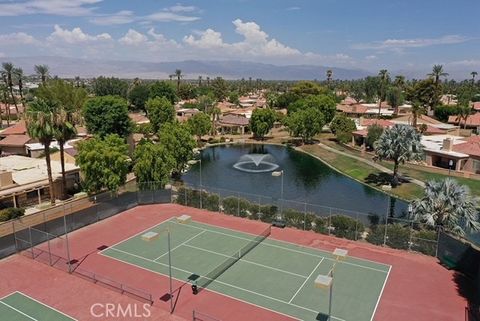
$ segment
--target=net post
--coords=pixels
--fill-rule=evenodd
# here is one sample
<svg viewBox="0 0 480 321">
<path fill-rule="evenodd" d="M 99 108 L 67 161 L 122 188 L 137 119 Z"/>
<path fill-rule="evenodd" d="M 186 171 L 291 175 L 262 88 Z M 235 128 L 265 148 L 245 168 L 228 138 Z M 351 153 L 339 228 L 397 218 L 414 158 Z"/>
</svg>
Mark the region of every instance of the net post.
<svg viewBox="0 0 480 321">
<path fill-rule="evenodd" d="M 51 267 L 52 265 L 52 256 L 51 251 L 50 240 L 50 236 L 48 232 L 47 233 L 47 242 L 49 257 L 49 263 Z"/>
<path fill-rule="evenodd" d="M 67 252 L 67 257 L 68 263 L 67 261 L 68 269 L 68 273 L 72 273 L 71 263 L 70 252 L 68 236 L 68 232 L 67 228 L 66 219 L 65 206 L 63 206 L 63 217 L 64 225 L 65 237 Z"/>
</svg>

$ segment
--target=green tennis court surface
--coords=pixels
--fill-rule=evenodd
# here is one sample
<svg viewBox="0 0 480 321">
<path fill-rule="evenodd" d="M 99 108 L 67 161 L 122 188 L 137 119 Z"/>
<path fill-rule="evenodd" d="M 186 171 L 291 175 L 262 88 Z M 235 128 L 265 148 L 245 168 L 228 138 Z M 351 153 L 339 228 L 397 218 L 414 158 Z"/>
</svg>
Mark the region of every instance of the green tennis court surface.
<svg viewBox="0 0 480 321">
<path fill-rule="evenodd" d="M 75 321 L 75 319 L 67 316 L 66 315 L 19 292 L 15 292 L 0 299 L 0 320 L 17 321 L 30 321 L 34 320 L 43 321 Z"/>
<path fill-rule="evenodd" d="M 207 289 L 264 308 L 302 320 L 327 320 L 329 294 L 328 290 L 314 287 L 314 280 L 320 274 L 328 274 L 335 262 L 335 257 L 330 253 L 268 238 L 252 247 L 252 241 L 257 241 L 259 236 L 196 222 L 181 224 L 171 219 L 138 234 L 102 251 L 103 255 L 168 276 L 168 235 L 166 231 L 170 229 L 171 243 L 172 274 L 174 278 L 184 281 L 191 279 L 193 274 L 201 277 L 197 281 L 200 286 L 205 285 Z M 341 261 L 335 266 L 332 308 L 332 320 L 361 321 L 368 321 L 372 320 L 390 270 L 390 266 L 347 256 L 346 261 Z M 224 267 L 226 261 L 228 269 L 217 277 L 212 275 L 211 271 Z M 246 254 L 239 259 L 232 259 L 242 249 L 247 249 Z M 204 281 L 209 278 L 215 279 L 210 283 Z M 145 234 L 152 238 L 146 240 Z M 229 260 L 234 263 L 228 265 Z"/>
</svg>

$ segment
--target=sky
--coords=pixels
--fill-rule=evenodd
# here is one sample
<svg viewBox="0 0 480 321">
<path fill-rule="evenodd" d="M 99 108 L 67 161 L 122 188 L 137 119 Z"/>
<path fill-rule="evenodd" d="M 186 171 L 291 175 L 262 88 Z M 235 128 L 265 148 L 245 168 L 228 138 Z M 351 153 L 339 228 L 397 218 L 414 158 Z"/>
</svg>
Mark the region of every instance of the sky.
<svg viewBox="0 0 480 321">
<path fill-rule="evenodd" d="M 446 70 L 480 71 L 480 0 L 197 0 L 174 1 L 160 0 L 26 0 L 20 1 L 0 0 L 0 58 L 24 56 L 59 56 L 92 59 L 107 59 L 145 61 L 216 60 L 241 60 L 286 65 L 308 64 L 361 69 L 376 71 L 381 69 L 402 70 L 429 69 L 434 64 L 443 64 Z"/>
</svg>

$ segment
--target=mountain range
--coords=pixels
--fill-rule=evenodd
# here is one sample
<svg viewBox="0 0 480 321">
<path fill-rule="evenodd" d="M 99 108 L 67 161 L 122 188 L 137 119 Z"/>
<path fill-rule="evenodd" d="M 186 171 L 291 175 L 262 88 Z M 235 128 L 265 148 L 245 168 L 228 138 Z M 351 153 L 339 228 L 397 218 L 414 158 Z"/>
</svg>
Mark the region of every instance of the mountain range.
<svg viewBox="0 0 480 321">
<path fill-rule="evenodd" d="M 251 77 L 255 79 L 260 78 L 264 80 L 324 80 L 328 69 L 332 70 L 334 79 L 359 79 L 372 74 L 364 70 L 310 65 L 277 65 L 261 63 L 229 60 L 225 61 L 206 61 L 192 60 L 172 62 L 157 62 L 90 60 L 74 58 L 47 56 L 30 56 L 28 57 L 3 57 L 0 61 L 9 61 L 22 68 L 27 75 L 34 73 L 34 65 L 45 64 L 49 66 L 51 75 L 57 75 L 64 78 L 79 76 L 83 78 L 102 76 L 112 76 L 124 78 L 165 79 L 177 69 L 181 69 L 185 79 L 195 79 L 199 76 L 214 78 L 219 76 L 228 79 L 238 79 Z"/>
</svg>

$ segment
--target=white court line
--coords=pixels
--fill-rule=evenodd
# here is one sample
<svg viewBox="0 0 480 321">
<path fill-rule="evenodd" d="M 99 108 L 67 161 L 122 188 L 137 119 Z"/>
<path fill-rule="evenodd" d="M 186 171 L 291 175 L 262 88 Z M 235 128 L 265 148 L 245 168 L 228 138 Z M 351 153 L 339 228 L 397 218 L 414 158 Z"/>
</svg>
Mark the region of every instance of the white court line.
<svg viewBox="0 0 480 321">
<path fill-rule="evenodd" d="M 174 219 L 174 217 L 170 217 L 170 218 L 164 220 L 157 224 L 153 226 L 151 226 L 131 236 L 127 238 L 123 239 L 116 243 L 99 252 L 100 254 L 107 249 L 118 245 L 131 239 L 148 231 L 158 227 L 159 226 Z"/>
<path fill-rule="evenodd" d="M 290 299 L 288 303 L 291 304 L 291 303 L 304 286 L 309 279 L 317 269 L 323 261 L 324 260 L 323 257 L 320 261 L 312 271 L 309 276 L 305 280 L 300 287 L 295 293 L 291 299 Z"/>
<path fill-rule="evenodd" d="M 330 258 L 315 254 L 297 250 L 277 245 L 271 244 L 267 242 L 263 242 L 259 245 L 263 245 L 278 248 L 289 251 L 303 254 L 319 258 L 323 258 L 327 260 L 334 261 L 336 262 L 337 260 L 333 258 Z M 185 225 L 185 226 L 197 229 L 204 230 L 215 233 L 227 236 L 234 238 L 251 241 L 251 239 L 246 238 L 239 236 L 229 234 L 218 231 L 203 228 L 196 226 L 189 225 Z M 388 273 L 388 271 L 385 271 L 371 267 L 365 266 L 350 262 L 340 261 L 339 263 L 355 266 L 366 269 L 368 269 L 384 273 Z M 311 248 L 320 252 L 323 252 L 317 249 Z M 284 242 L 285 243 L 295 245 L 292 243 Z M 181 224 L 179 223 L 173 222 L 176 224 Z M 282 242 L 278 240 L 274 239 L 277 241 Z M 248 232 L 244 234 L 249 234 Z M 371 263 L 376 263 L 375 261 Z M 205 224 L 201 223 L 199 224 Z M 235 231 L 238 232 L 240 231 Z M 242 233 L 244 232 L 239 232 Z M 358 259 L 361 260 L 363 259 Z M 382 263 L 377 263 L 380 264 Z"/>
<path fill-rule="evenodd" d="M 207 232 L 206 230 L 197 234 L 183 242 L 177 246 L 171 249 L 170 252 L 172 252 L 183 245 L 184 245 L 188 242 L 203 234 Z M 156 261 L 169 253 L 168 250 L 167 252 L 156 258 L 155 261 Z"/>
<path fill-rule="evenodd" d="M 276 271 L 302 278 L 304 279 L 308 277 L 292 272 L 287 271 L 269 266 L 258 263 L 241 258 L 239 261 L 240 261 L 265 268 Z M 231 258 L 231 256 L 209 250 L 191 245 L 189 244 L 182 244 L 185 246 L 210 253 L 218 255 L 225 257 Z"/>
<path fill-rule="evenodd" d="M 298 308 L 303 309 L 307 311 L 315 313 L 319 313 L 319 312 L 302 306 L 291 303 L 262 294 L 254 291 L 249 290 L 220 281 L 214 278 L 212 281 L 227 286 L 234 288 L 266 298 L 275 301 L 285 304 L 297 307 Z M 159 262 L 153 260 L 124 251 L 114 248 L 110 248 L 113 250 L 146 260 L 147 261 L 167 267 L 169 265 Z M 194 272 L 182 269 L 172 266 L 172 268 L 188 274 L 194 274 Z M 124 262 L 131 265 L 139 267 L 140 266 L 117 259 L 119 261 Z M 166 275 L 159 272 L 154 271 L 144 268 L 146 270 L 163 275 Z M 346 320 L 333 316 L 331 317 L 341 321 L 346 321 Z M 221 294 L 221 292 L 216 292 Z"/>
<path fill-rule="evenodd" d="M 68 318 L 74 321 L 78 321 L 78 320 L 74 318 L 69 315 L 66 314 L 61 311 L 60 311 L 49 305 L 37 300 L 34 298 L 22 292 L 18 291 L 14 292 L 17 293 L 30 299 L 52 310 L 53 310 L 58 313 L 63 315 Z"/>
<path fill-rule="evenodd" d="M 0 303 L 13 310 L 23 315 L 32 320 L 36 321 L 38 320 L 34 318 L 17 309 L 2 301 L 0 301 Z"/>
<path fill-rule="evenodd" d="M 371 321 L 373 321 L 374 316 L 376 312 L 378 306 L 381 298 L 383 294 L 383 292 L 387 282 L 391 269 L 391 266 L 388 272 L 387 276 L 384 281 L 381 291 L 376 303 L 372 316 L 370 320 Z"/>
</svg>

